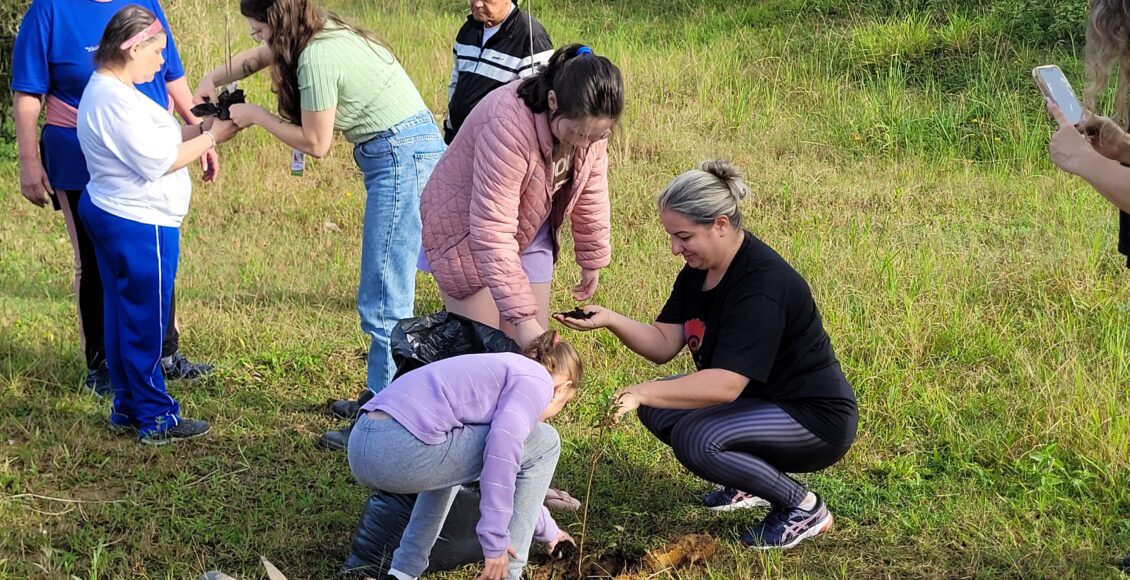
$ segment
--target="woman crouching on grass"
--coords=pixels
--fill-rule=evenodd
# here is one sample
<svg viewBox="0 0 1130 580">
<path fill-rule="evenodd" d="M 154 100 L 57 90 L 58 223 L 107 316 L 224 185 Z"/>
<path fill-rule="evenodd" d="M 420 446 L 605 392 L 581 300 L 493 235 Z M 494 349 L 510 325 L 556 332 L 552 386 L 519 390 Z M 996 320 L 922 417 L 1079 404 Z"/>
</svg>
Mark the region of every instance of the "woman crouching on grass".
<svg viewBox="0 0 1130 580">
<path fill-rule="evenodd" d="M 636 408 L 641 422 L 659 439 L 673 448 L 676 458 L 696 475 L 726 487 L 705 497 L 706 506 L 720 511 L 768 504 L 772 508 L 768 515 L 742 535 L 742 543 L 752 548 L 788 548 L 831 527 L 832 517 L 821 498 L 785 473 L 821 471 L 843 458 L 856 435 L 857 411 L 855 396 L 837 361 L 807 283 L 779 254 L 742 227 L 739 205 L 749 190 L 736 167 L 724 161 L 710 161 L 675 178 L 658 197 L 659 216 L 670 238 L 672 251 L 686 262 L 656 323 L 644 324 L 599 306 L 585 306 L 586 319 L 554 316 L 573 330 L 609 329 L 629 348 L 659 365 L 671 360 L 687 345 L 698 370 L 688 375 L 635 385 L 619 391 L 615 419 Z"/>
<path fill-rule="evenodd" d="M 556 528 L 542 504 L 558 460 L 561 445 L 557 432 L 543 421 L 559 413 L 574 396 L 582 374 L 582 365 L 576 350 L 551 330 L 534 340 L 522 355 L 511 353 L 472 354 L 443 359 L 402 375 L 363 406 L 348 445 L 349 464 L 360 483 L 386 492 L 419 494 L 400 544 L 394 553 L 389 574 L 401 580 L 420 576 L 428 566 L 428 558 L 460 485 L 479 480 L 481 485 L 480 519 L 477 529 L 486 564 L 480 580 L 520 579 L 536 527 L 541 530 L 538 538 L 550 543 L 550 551 L 559 540 L 572 540 Z"/>
<path fill-rule="evenodd" d="M 160 21 L 150 12 L 132 4 L 121 9 L 109 21 L 93 58 L 96 68 L 84 90 L 77 111 L 77 135 L 91 176 L 77 209 L 90 234 L 103 284 L 105 349 L 114 397 L 110 418 L 110 429 L 122 432 L 139 431 L 141 442 L 154 445 L 205 434 L 210 428 L 206 421 L 181 418 L 178 402 L 168 394 L 160 362 L 172 298 L 179 251 L 179 227 L 188 210 L 192 186 L 186 167 L 235 134 L 237 127 L 230 121 L 217 121 L 181 127 L 168 111 L 138 90 L 134 84 L 150 82 L 162 67 L 167 36 Z"/>
</svg>

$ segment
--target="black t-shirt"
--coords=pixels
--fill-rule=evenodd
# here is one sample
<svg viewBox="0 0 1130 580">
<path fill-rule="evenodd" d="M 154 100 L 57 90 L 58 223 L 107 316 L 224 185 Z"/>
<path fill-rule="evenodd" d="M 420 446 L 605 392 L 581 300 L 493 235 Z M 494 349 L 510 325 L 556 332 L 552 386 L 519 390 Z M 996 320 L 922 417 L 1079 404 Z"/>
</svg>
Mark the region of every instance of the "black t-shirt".
<svg viewBox="0 0 1130 580">
<path fill-rule="evenodd" d="M 849 445 L 855 437 L 858 415 L 854 392 L 843 373 L 824 328 L 808 284 L 779 254 L 749 232 L 745 232 L 744 242 L 719 283 L 711 290 L 703 290 L 707 272 L 686 266 L 677 277 L 671 294 L 657 320 L 662 323 L 683 325 L 685 341 L 698 369 L 726 369 L 748 378 L 749 382 L 740 396 L 773 401 L 816 436 L 833 445 Z"/>
</svg>

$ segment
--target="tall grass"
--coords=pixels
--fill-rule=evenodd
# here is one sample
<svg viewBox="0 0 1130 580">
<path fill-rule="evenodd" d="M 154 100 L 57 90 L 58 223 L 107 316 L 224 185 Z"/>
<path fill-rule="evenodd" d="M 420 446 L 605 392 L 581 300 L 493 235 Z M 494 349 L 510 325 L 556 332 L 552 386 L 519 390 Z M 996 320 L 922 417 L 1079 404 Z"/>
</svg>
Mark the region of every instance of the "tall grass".
<svg viewBox="0 0 1130 580">
<path fill-rule="evenodd" d="M 1114 250 L 1114 211 L 1084 184 L 1052 169 L 1045 159 L 1050 125 L 1028 74 L 1033 65 L 1057 62 L 1079 80 L 1078 49 L 1069 33 L 1056 39 L 1022 37 L 1003 27 L 1006 1 L 979 6 L 969 2 L 774 0 L 747 5 L 715 1 L 533 2 L 556 43 L 583 41 L 622 66 L 628 87 L 628 108 L 610 151 L 615 253 L 596 300 L 642 320 L 656 315 L 679 268 L 653 212 L 653 196 L 671 177 L 707 157 L 726 156 L 745 168 L 756 193 L 746 205 L 748 227 L 788 258 L 809 279 L 840 358 L 860 397 L 860 440 L 839 466 L 801 479 L 825 496 L 838 521 L 835 531 L 784 554 L 752 554 L 739 549 L 735 535 L 761 514 L 709 515 L 695 505 L 709 485 L 691 476 L 634 421 L 607 434 L 605 455 L 596 472 L 586 549 L 638 555 L 687 531 L 708 532 L 723 541 L 724 552 L 707 566 L 660 574 L 688 578 L 1114 578 L 1108 559 L 1130 549 L 1130 356 L 1130 311 L 1125 272 Z M 217 425 L 208 439 L 154 451 L 104 432 L 105 404 L 77 395 L 82 369 L 70 293 L 71 257 L 60 217 L 28 205 L 11 186 L 0 199 L 6 218 L 0 222 L 0 434 L 0 577 L 188 577 L 214 567 L 255 578 L 264 554 L 294 578 L 329 578 L 342 560 L 366 491 L 352 481 L 344 457 L 315 449 L 316 435 L 336 425 L 318 410 L 325 400 L 354 394 L 364 385 L 364 341 L 354 309 L 364 188 L 344 142 L 300 178 L 289 177 L 286 148 L 256 129 L 223 147 L 224 175 L 217 185 L 196 184 L 192 211 L 184 229 L 177 301 L 186 352 L 221 366 L 217 378 L 172 388 L 188 412 Z M 444 109 L 452 36 L 463 17 L 463 1 L 364 1 L 334 5 L 389 41 L 435 113 Z M 659 369 L 632 355 L 606 333 L 572 335 L 591 370 L 584 391 L 559 422 L 565 448 L 555 483 L 579 494 L 598 440 L 590 427 L 608 393 L 628 384 L 691 368 L 685 357 Z M 225 20 L 237 49 L 251 46 L 234 1 L 173 0 L 165 3 L 192 78 L 223 61 Z M 553 307 L 564 310 L 578 268 L 567 259 L 559 265 Z M 421 275 L 416 310 L 428 313 L 441 307 L 434 284 Z M 245 83 L 252 101 L 274 103 L 264 78 Z M 15 184 L 15 162 L 0 163 L 0 179 Z M 563 514 L 561 524 L 579 532 L 575 516 Z"/>
</svg>

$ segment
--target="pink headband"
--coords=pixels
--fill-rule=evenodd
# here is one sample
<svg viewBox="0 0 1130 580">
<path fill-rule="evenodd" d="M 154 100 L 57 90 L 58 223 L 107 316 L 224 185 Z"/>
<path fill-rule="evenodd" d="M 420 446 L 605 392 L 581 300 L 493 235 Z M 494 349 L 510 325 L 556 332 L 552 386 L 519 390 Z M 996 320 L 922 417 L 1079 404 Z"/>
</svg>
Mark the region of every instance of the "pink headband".
<svg viewBox="0 0 1130 580">
<path fill-rule="evenodd" d="M 163 28 L 159 20 L 155 19 L 150 25 L 143 30 L 124 42 L 120 46 L 120 50 L 127 50 L 134 46 L 149 40 L 163 31 Z"/>
</svg>

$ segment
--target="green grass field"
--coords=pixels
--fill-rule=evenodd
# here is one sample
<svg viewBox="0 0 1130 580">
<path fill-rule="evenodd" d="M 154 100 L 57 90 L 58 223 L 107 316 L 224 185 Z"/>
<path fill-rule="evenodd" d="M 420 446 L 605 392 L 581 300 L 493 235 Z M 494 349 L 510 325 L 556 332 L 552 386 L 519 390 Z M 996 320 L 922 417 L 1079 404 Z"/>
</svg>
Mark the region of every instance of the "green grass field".
<svg viewBox="0 0 1130 580">
<path fill-rule="evenodd" d="M 661 369 L 641 361 L 607 333 L 570 334 L 589 364 L 585 391 L 556 422 L 565 443 L 556 483 L 582 498 L 594 454 L 603 449 L 592 485 L 585 549 L 638 556 L 687 532 L 709 532 L 724 548 L 710 564 L 656 574 L 660 578 L 1118 578 L 1110 560 L 1130 550 L 1130 279 L 1115 249 L 1115 211 L 1083 183 L 1053 169 L 1045 158 L 1051 126 L 1029 75 L 1034 65 L 1059 62 L 1081 89 L 1081 0 L 1052 9 L 1032 2 L 785 0 L 733 3 L 716 0 L 575 0 L 532 4 L 557 43 L 581 41 L 613 59 L 624 71 L 629 105 L 610 149 L 615 254 L 595 301 L 644 320 L 656 315 L 679 268 L 652 207 L 654 195 L 671 177 L 708 157 L 728 157 L 744 167 L 755 192 L 745 205 L 748 227 L 790 260 L 811 283 L 835 347 L 860 398 L 860 438 L 843 463 L 803 479 L 825 496 L 838 521 L 835 530 L 786 553 L 758 554 L 740 550 L 735 534 L 761 514 L 715 515 L 695 506 L 710 485 L 692 477 L 634 420 L 602 437 L 591 426 L 608 394 L 625 385 L 691 368 L 685 355 Z M 365 341 L 354 309 L 364 188 L 344 140 L 300 178 L 288 175 L 289 149 L 254 129 L 221 148 L 224 175 L 217 185 L 197 184 L 183 235 L 177 295 L 183 350 L 222 369 L 204 382 L 171 386 L 188 414 L 214 422 L 211 436 L 154 450 L 105 431 L 108 404 L 78 394 L 83 371 L 72 298 L 72 255 L 60 214 L 33 207 L 19 196 L 13 146 L 5 145 L 0 174 L 0 393 L 0 578 L 191 578 L 215 567 L 242 578 L 264 578 L 257 556 L 266 556 L 292 578 L 330 578 L 342 561 L 367 491 L 352 480 L 345 456 L 316 449 L 317 434 L 338 425 L 321 410 L 326 400 L 353 395 L 363 386 Z M 390 42 L 436 115 L 444 111 L 452 38 L 467 8 L 462 0 L 340 0 L 336 7 Z M 223 60 L 225 19 L 237 50 L 251 45 L 235 1 L 169 0 L 164 2 L 192 80 Z M 578 267 L 565 259 L 555 281 L 554 309 L 568 309 Z M 433 282 L 419 278 L 418 313 L 441 307 Z M 255 102 L 274 104 L 265 75 L 244 85 Z M 1027 17 L 1080 23 L 1060 29 L 1021 27 Z M 579 534 L 580 517 L 563 513 L 560 523 Z"/>
</svg>

